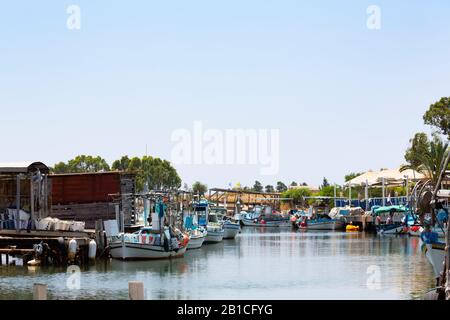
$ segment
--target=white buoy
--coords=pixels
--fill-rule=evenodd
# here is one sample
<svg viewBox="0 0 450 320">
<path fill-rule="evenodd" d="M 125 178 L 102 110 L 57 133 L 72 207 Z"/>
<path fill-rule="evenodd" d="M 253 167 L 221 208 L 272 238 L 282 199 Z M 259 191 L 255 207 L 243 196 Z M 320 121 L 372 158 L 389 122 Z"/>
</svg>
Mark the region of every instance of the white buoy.
<svg viewBox="0 0 450 320">
<path fill-rule="evenodd" d="M 68 259 L 70 260 L 74 260 L 75 258 L 76 253 L 77 249 L 77 241 L 75 239 L 71 239 L 69 242 L 68 247 Z"/>
<path fill-rule="evenodd" d="M 97 251 L 97 246 L 96 242 L 92 239 L 89 243 L 89 245 L 88 256 L 90 260 L 95 260 Z"/>
<path fill-rule="evenodd" d="M 39 266 L 40 264 L 40 260 L 36 259 L 34 259 L 27 262 L 28 267 L 29 266 Z"/>
</svg>

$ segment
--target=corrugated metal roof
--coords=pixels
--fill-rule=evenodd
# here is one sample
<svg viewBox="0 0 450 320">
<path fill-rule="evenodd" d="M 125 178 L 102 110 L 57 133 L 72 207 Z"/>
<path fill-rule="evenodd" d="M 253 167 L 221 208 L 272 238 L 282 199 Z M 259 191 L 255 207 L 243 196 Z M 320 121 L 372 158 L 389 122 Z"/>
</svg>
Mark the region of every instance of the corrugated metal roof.
<svg viewBox="0 0 450 320">
<path fill-rule="evenodd" d="M 4 163 L 0 163 L 0 174 L 11 174 L 28 173 L 33 172 L 39 170 L 44 174 L 48 174 L 49 173 L 49 169 L 44 163 L 40 162 L 33 162 L 29 161 L 31 162 L 24 162 Z"/>
</svg>

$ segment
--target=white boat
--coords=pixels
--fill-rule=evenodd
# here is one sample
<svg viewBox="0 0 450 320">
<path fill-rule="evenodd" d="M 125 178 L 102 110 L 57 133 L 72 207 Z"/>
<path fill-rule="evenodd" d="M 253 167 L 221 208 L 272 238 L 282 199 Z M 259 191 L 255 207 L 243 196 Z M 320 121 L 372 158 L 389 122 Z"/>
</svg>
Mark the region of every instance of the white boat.
<svg viewBox="0 0 450 320">
<path fill-rule="evenodd" d="M 189 231 L 190 240 L 189 241 L 187 248 L 188 250 L 192 249 L 196 249 L 201 248 L 206 238 L 207 234 L 206 230 L 198 229 L 194 230 Z"/>
<path fill-rule="evenodd" d="M 250 226 L 271 227 L 291 227 L 290 217 L 279 214 L 274 214 L 271 207 L 268 206 L 264 207 L 256 206 L 255 211 L 248 213 L 241 218 L 241 223 L 245 226 Z"/>
<path fill-rule="evenodd" d="M 330 219 L 331 220 L 325 219 L 313 219 L 311 220 L 307 220 L 305 224 L 305 222 L 298 222 L 298 226 L 300 229 L 313 230 L 341 230 L 343 229 L 345 225 L 343 221 Z"/>
<path fill-rule="evenodd" d="M 405 232 L 405 226 L 404 226 L 397 224 L 383 224 L 385 225 L 381 225 L 377 226 L 377 233 L 380 235 L 391 235 L 404 234 Z"/>
<path fill-rule="evenodd" d="M 443 264 L 445 256 L 445 243 L 436 243 L 432 244 L 425 244 L 426 248 L 426 256 L 429 261 L 433 267 L 434 272 L 436 278 L 440 277 L 440 275 L 443 270 Z"/>
<path fill-rule="evenodd" d="M 223 238 L 226 239 L 234 239 L 240 231 L 240 225 L 239 223 L 235 223 L 228 220 L 226 220 L 223 222 L 224 234 Z"/>
<path fill-rule="evenodd" d="M 224 208 L 215 207 L 217 208 L 211 208 L 210 214 L 216 214 L 219 221 L 223 225 L 224 233 L 223 239 L 234 239 L 240 231 L 240 225 L 239 221 L 235 222 L 234 223 L 231 219 L 227 218 L 227 210 Z"/>
<path fill-rule="evenodd" d="M 153 230 L 149 227 L 145 227 L 132 234 L 126 233 L 119 234 L 116 240 L 110 243 L 109 247 L 109 251 L 112 258 L 125 260 L 140 259 L 164 259 L 169 258 L 182 257 L 186 251 L 189 241 L 189 236 L 186 234 L 179 233 L 178 236 L 171 236 L 170 232 L 167 228 L 162 235 L 157 231 Z"/>
<path fill-rule="evenodd" d="M 207 234 L 205 239 L 205 243 L 215 243 L 222 242 L 222 239 L 223 241 L 225 231 L 221 225 L 214 226 L 214 225 L 209 224 L 207 227 Z"/>
<path fill-rule="evenodd" d="M 185 217 L 184 222 L 184 229 L 188 232 L 190 239 L 187 250 L 188 249 L 197 249 L 201 247 L 206 239 L 207 233 L 206 229 L 203 227 L 199 227 L 197 217 L 194 213 L 193 215 L 189 214 Z"/>
<path fill-rule="evenodd" d="M 205 240 L 205 243 L 217 243 L 222 241 L 224 236 L 224 232 L 223 224 L 219 220 L 218 215 L 210 212 L 209 202 L 205 200 L 198 201 L 200 202 L 194 204 L 194 211 L 198 221 L 198 225 L 205 228 L 207 232 Z"/>
</svg>

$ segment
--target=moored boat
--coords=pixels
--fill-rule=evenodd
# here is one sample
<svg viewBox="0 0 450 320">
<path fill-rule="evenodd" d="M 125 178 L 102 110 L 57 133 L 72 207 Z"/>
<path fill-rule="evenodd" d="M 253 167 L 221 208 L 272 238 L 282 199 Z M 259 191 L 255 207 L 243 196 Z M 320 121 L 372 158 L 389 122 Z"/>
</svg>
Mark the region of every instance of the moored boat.
<svg viewBox="0 0 450 320">
<path fill-rule="evenodd" d="M 223 223 L 224 233 L 223 239 L 234 239 L 240 231 L 240 224 L 238 223 L 233 222 L 229 220 L 225 220 Z"/>
<path fill-rule="evenodd" d="M 391 223 L 389 224 L 385 224 L 376 226 L 377 233 L 381 235 L 393 235 L 404 234 L 405 232 L 404 226 L 400 224 L 396 223 Z"/>
<path fill-rule="evenodd" d="M 198 218 L 198 225 L 205 228 L 207 233 L 204 243 L 217 243 L 222 241 L 224 236 L 225 231 L 224 230 L 223 225 L 219 220 L 217 214 L 210 212 L 209 202 L 205 200 L 202 200 L 194 204 L 194 211 Z"/>
<path fill-rule="evenodd" d="M 291 225 L 290 217 L 288 216 L 277 213 L 274 213 L 271 207 L 267 206 L 263 208 L 259 206 L 257 206 L 254 211 L 243 216 L 241 221 L 244 226 L 251 226 L 274 227 L 290 227 Z"/>
<path fill-rule="evenodd" d="M 331 219 L 318 218 L 314 219 L 305 219 L 307 220 L 297 222 L 300 229 L 311 230 L 339 230 L 343 229 L 344 225 L 344 222 L 342 221 Z"/>
<path fill-rule="evenodd" d="M 423 251 L 425 251 L 426 256 L 428 260 L 433 267 L 433 270 L 436 278 L 438 278 L 443 270 L 443 264 L 445 256 L 445 243 L 441 243 L 439 242 L 437 243 L 423 243 Z"/>
<path fill-rule="evenodd" d="M 240 231 L 240 224 L 238 221 L 234 222 L 231 218 L 227 217 L 227 210 L 224 208 L 215 207 L 217 208 L 211 208 L 210 214 L 214 214 L 217 216 L 218 220 L 222 225 L 224 230 L 224 234 L 223 239 L 234 239 Z"/>
<path fill-rule="evenodd" d="M 188 250 L 192 249 L 196 249 L 201 248 L 206 238 L 207 234 L 206 230 L 202 229 L 198 228 L 200 229 L 192 230 L 189 233 L 190 239 L 187 248 Z"/>
<path fill-rule="evenodd" d="M 173 231 L 167 228 L 161 233 L 148 227 L 145 227 L 132 234 L 126 233 L 119 234 L 116 240 L 110 243 L 109 247 L 109 251 L 112 258 L 125 260 L 142 259 L 160 259 L 182 257 L 186 251 L 189 241 L 189 236 L 182 233 L 178 230 Z"/>
<path fill-rule="evenodd" d="M 189 215 L 185 217 L 184 223 L 184 227 L 187 232 L 188 232 L 190 239 L 187 249 L 196 249 L 200 248 L 203 244 L 206 238 L 207 232 L 203 227 L 199 227 L 197 221 L 196 216 L 194 215 Z"/>
</svg>

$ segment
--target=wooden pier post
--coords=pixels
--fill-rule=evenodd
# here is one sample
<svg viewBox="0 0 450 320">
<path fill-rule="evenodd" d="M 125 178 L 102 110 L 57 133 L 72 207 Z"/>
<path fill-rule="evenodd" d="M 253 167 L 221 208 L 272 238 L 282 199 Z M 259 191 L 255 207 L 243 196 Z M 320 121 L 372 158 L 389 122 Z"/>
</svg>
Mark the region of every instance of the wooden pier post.
<svg viewBox="0 0 450 320">
<path fill-rule="evenodd" d="M 35 285 L 34 283 L 33 300 L 47 300 L 47 285 L 43 284 L 40 284 L 36 283 Z"/>
<path fill-rule="evenodd" d="M 134 281 L 130 281 L 129 284 L 129 296 L 130 300 L 144 300 L 144 287 L 143 282 Z"/>
</svg>

